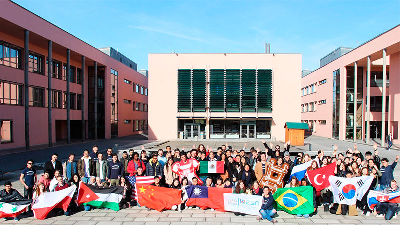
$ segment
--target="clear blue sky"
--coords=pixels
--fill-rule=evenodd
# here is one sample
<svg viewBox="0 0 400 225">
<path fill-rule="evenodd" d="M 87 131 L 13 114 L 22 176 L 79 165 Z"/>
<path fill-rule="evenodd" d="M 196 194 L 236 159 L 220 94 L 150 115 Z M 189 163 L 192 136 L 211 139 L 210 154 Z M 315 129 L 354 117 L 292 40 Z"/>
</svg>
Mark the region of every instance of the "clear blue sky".
<svg viewBox="0 0 400 225">
<path fill-rule="evenodd" d="M 361 0 L 311 1 L 284 0 L 268 1 L 255 1 L 213 0 L 201 1 L 187 0 L 161 1 L 145 0 L 141 1 L 127 0 L 123 1 L 119 0 L 106 1 L 102 0 L 72 0 L 68 1 L 52 0 L 15 0 L 15 2 L 74 35 L 95 47 L 104 47 L 111 46 L 117 49 L 138 64 L 138 69 L 147 69 L 148 53 L 260 53 L 265 51 L 265 42 L 271 43 L 271 53 L 301 53 L 303 57 L 303 69 L 313 70 L 319 68 L 319 59 L 339 46 L 354 47 L 395 26 L 400 24 L 400 0 L 378 1 Z"/>
</svg>

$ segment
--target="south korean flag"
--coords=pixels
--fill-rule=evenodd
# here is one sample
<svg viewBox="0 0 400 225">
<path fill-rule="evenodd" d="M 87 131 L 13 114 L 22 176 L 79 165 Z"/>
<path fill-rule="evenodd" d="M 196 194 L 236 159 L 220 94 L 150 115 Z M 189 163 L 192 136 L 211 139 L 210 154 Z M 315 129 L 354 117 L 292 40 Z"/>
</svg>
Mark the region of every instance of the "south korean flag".
<svg viewBox="0 0 400 225">
<path fill-rule="evenodd" d="M 368 190 L 374 178 L 373 176 L 365 176 L 350 178 L 345 178 L 333 176 L 329 176 L 329 181 L 332 187 L 334 198 L 335 203 L 343 204 L 352 205 L 356 204 L 356 200 L 361 200 Z"/>
</svg>

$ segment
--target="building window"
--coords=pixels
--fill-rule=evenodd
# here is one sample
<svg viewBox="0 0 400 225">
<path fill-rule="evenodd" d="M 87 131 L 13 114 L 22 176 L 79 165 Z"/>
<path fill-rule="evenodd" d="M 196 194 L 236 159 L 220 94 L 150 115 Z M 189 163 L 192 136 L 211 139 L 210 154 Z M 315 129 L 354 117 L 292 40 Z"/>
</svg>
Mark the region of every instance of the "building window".
<svg viewBox="0 0 400 225">
<path fill-rule="evenodd" d="M 307 85 L 306 90 L 307 95 L 310 94 L 309 91 L 309 87 Z"/>
<path fill-rule="evenodd" d="M 371 100 L 370 105 L 370 111 L 373 112 L 382 112 L 382 100 L 383 100 L 382 96 L 371 96 L 370 99 Z M 386 96 L 386 107 L 385 111 L 388 112 L 389 98 L 389 96 Z"/>
<path fill-rule="evenodd" d="M 326 120 L 319 120 L 319 124 L 326 125 Z"/>
<path fill-rule="evenodd" d="M 30 53 L 29 56 L 28 61 L 29 61 L 28 65 L 29 69 L 28 67 L 29 72 L 37 73 L 40 74 L 44 74 L 43 64 L 44 60 L 44 57 L 40 55 L 34 53 Z"/>
<path fill-rule="evenodd" d="M 307 104 L 306 102 L 305 107 L 305 111 L 308 112 L 309 112 L 308 102 Z"/>
<path fill-rule="evenodd" d="M 67 108 L 67 92 L 63 92 L 63 102 L 62 100 L 63 104 L 62 108 L 65 109 Z"/>
<path fill-rule="evenodd" d="M 133 122 L 130 120 L 124 120 L 124 124 L 131 124 Z"/>
<path fill-rule="evenodd" d="M 131 84 L 132 82 L 130 80 L 124 79 L 124 83 Z"/>
<path fill-rule="evenodd" d="M 3 65 L 15 68 L 21 69 L 21 50 L 18 48 L 13 46 L 6 43 L 0 42 L 0 65 Z"/>
<path fill-rule="evenodd" d="M 72 66 L 70 66 L 70 75 L 69 73 L 70 78 L 70 82 L 75 83 L 76 83 L 76 68 Z"/>
<path fill-rule="evenodd" d="M 4 143 L 13 142 L 13 134 L 12 129 L 13 121 L 11 120 L 0 120 L 0 129 L 1 133 L 0 139 L 1 137 L 1 143 Z"/>
<path fill-rule="evenodd" d="M 148 112 L 148 104 L 144 104 L 144 111 L 147 112 Z"/>
<path fill-rule="evenodd" d="M 22 95 L 23 85 L 16 84 L 0 81 L 0 104 L 18 105 L 22 105 Z"/>
<path fill-rule="evenodd" d="M 145 88 L 145 93 L 146 97 L 148 94 L 148 90 L 149 89 Z"/>
<path fill-rule="evenodd" d="M 135 130 L 138 131 L 139 129 L 139 120 L 135 120 Z"/>
<path fill-rule="evenodd" d="M 311 86 L 311 93 L 315 93 L 315 85 L 313 83 Z"/>
<path fill-rule="evenodd" d="M 131 100 L 125 99 L 124 98 L 124 103 L 131 104 Z"/>
<path fill-rule="evenodd" d="M 382 87 L 383 85 L 383 71 L 371 71 L 370 82 L 370 86 L 373 87 Z M 387 87 L 389 87 L 389 71 L 387 71 L 386 84 Z"/>
<path fill-rule="evenodd" d="M 40 107 L 44 107 L 44 92 L 45 94 L 44 88 L 34 87 L 29 87 L 29 106 Z"/>
<path fill-rule="evenodd" d="M 67 71 L 66 73 L 67 69 L 66 65 L 65 63 L 62 67 L 62 80 L 66 81 L 67 79 Z"/>
<path fill-rule="evenodd" d="M 141 103 L 139 102 L 137 102 L 137 111 L 141 111 Z"/>
<path fill-rule="evenodd" d="M 319 81 L 320 86 L 321 85 L 326 83 L 326 79 Z"/>
<path fill-rule="evenodd" d="M 82 74 L 82 70 L 79 68 L 77 68 L 77 72 L 76 81 L 77 84 L 82 84 L 82 77 L 83 79 Z"/>
<path fill-rule="evenodd" d="M 147 130 L 148 130 L 148 120 L 143 121 L 145 122 L 145 124 L 144 129 Z"/>
<path fill-rule="evenodd" d="M 304 88 L 301 89 L 302 95 L 303 97 L 304 95 Z"/>
<path fill-rule="evenodd" d="M 142 94 L 144 94 L 144 90 L 143 86 L 141 86 L 141 90 L 140 94 L 144 95 Z"/>
<path fill-rule="evenodd" d="M 322 100 L 321 101 L 320 99 L 319 104 L 326 104 L 326 99 Z"/>
<path fill-rule="evenodd" d="M 77 94 L 77 110 L 82 110 L 82 94 Z"/>
<path fill-rule="evenodd" d="M 76 109 L 76 94 L 74 93 L 70 93 L 70 109 Z"/>
<path fill-rule="evenodd" d="M 62 63 L 58 61 L 53 60 L 52 69 L 52 77 L 57 79 L 61 79 L 62 77 L 61 78 L 62 70 Z"/>
<path fill-rule="evenodd" d="M 141 130 L 144 130 L 144 120 L 139 121 L 141 122 Z"/>
<path fill-rule="evenodd" d="M 140 85 L 136 84 L 136 93 L 139 93 L 139 86 Z"/>
<path fill-rule="evenodd" d="M 61 108 L 62 106 L 62 93 L 61 91 L 53 90 L 52 93 L 52 107 L 55 108 Z"/>
<path fill-rule="evenodd" d="M 309 105 L 310 106 L 310 110 L 311 112 L 315 111 L 314 104 L 314 102 L 310 102 Z"/>
</svg>

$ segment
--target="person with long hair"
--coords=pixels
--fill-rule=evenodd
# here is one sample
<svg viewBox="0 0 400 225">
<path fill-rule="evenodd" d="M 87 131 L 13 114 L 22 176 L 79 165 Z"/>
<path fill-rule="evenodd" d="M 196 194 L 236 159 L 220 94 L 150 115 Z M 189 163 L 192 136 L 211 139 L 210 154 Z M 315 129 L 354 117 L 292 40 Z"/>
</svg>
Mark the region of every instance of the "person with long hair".
<svg viewBox="0 0 400 225">
<path fill-rule="evenodd" d="M 263 195 L 262 205 L 260 211 L 258 212 L 262 215 L 257 217 L 258 220 L 265 219 L 273 223 L 274 223 L 278 222 L 272 217 L 277 213 L 276 209 L 273 208 L 274 199 L 269 187 L 264 187 L 262 197 Z"/>
<path fill-rule="evenodd" d="M 38 184 L 37 182 L 36 188 L 33 194 L 33 201 L 34 203 L 36 199 L 42 194 L 46 192 L 47 192 L 45 185 L 43 183 L 39 182 Z"/>
<path fill-rule="evenodd" d="M 240 179 L 237 183 L 236 187 L 235 188 L 234 193 L 241 194 L 245 194 L 247 190 L 245 183 L 241 180 Z"/>
<path fill-rule="evenodd" d="M 121 209 L 126 208 L 128 208 L 132 205 L 130 204 L 131 198 L 132 190 L 129 183 L 123 175 L 120 179 L 120 184 L 118 185 L 124 189 L 121 201 L 120 201 L 119 205 Z"/>
<path fill-rule="evenodd" d="M 289 183 L 289 187 L 299 187 L 299 181 L 297 177 L 296 176 L 292 176 L 292 177 Z"/>
<path fill-rule="evenodd" d="M 252 195 L 257 195 L 261 196 L 263 194 L 263 190 L 262 189 L 259 185 L 258 181 L 256 179 L 253 183 L 252 188 L 251 186 L 251 191 Z"/>
<path fill-rule="evenodd" d="M 315 161 L 312 161 L 311 165 L 307 168 L 307 171 L 310 171 L 315 170 L 319 168 L 318 165 L 317 161 L 313 160 Z"/>
<path fill-rule="evenodd" d="M 174 162 L 172 158 L 168 158 L 166 163 L 164 167 L 164 173 L 166 186 L 167 184 L 168 186 L 172 185 L 174 179 L 178 177 L 178 175 L 172 171 L 172 166 Z"/>
<path fill-rule="evenodd" d="M 249 164 L 245 164 L 244 169 L 240 172 L 239 177 L 239 179 L 243 181 L 246 187 L 250 187 L 250 186 L 255 179 L 256 181 L 254 173 L 251 169 Z"/>
</svg>

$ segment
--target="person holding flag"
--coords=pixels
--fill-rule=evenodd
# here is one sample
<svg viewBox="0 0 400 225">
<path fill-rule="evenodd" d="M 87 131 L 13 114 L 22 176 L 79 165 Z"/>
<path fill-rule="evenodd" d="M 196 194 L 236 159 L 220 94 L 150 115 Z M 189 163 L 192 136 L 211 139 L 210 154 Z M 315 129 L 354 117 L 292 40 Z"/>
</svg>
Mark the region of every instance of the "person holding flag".
<svg viewBox="0 0 400 225">
<path fill-rule="evenodd" d="M 376 211 L 380 213 L 376 216 L 379 217 L 383 217 L 384 214 L 385 220 L 390 220 L 394 217 L 395 218 L 397 218 L 397 214 L 399 210 L 399 208 L 398 203 L 392 202 L 378 202 L 376 206 Z M 392 180 L 390 183 L 390 186 L 384 189 L 383 193 L 388 194 L 398 192 L 400 191 L 400 189 L 397 185 L 397 184 L 396 180 Z"/>
<path fill-rule="evenodd" d="M 172 166 L 172 171 L 177 174 L 179 175 L 179 179 L 182 180 L 183 177 L 187 177 L 190 182 L 194 176 L 198 179 L 199 185 L 203 185 L 203 181 L 199 179 L 196 173 L 197 169 L 198 168 L 200 164 L 197 160 L 192 158 L 188 159 L 186 155 L 183 151 L 180 156 L 181 161 L 175 162 Z"/>
<path fill-rule="evenodd" d="M 264 187 L 263 190 L 263 195 L 262 193 L 263 198 L 261 208 L 259 212 L 262 215 L 257 217 L 258 220 L 265 219 L 273 223 L 274 223 L 278 222 L 272 217 L 277 213 L 276 208 L 275 210 L 273 206 L 274 204 L 274 199 L 269 187 Z"/>
<path fill-rule="evenodd" d="M 15 221 L 19 221 L 18 215 L 27 207 L 29 206 L 29 204 L 25 205 L 24 204 L 24 208 L 18 207 L 14 204 L 10 202 L 20 200 L 25 200 L 23 196 L 15 189 L 12 188 L 12 185 L 10 181 L 8 181 L 4 183 L 5 189 L 1 190 L 0 193 L 0 217 L 3 217 L 6 222 L 8 216 L 9 217 L 13 217 Z M 12 208 L 12 210 L 8 210 L 5 208 Z M 8 202 L 8 205 L 7 203 L 3 202 Z"/>
</svg>

